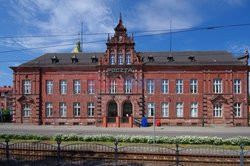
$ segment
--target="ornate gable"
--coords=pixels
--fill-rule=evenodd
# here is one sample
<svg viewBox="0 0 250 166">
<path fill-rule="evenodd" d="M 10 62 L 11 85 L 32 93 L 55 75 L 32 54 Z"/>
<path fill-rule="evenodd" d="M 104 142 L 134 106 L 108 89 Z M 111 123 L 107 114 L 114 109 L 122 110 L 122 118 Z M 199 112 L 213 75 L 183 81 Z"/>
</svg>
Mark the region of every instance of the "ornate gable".
<svg viewBox="0 0 250 166">
<path fill-rule="evenodd" d="M 228 104 L 227 99 L 226 99 L 221 95 L 215 95 L 211 100 L 212 103 L 215 104 L 224 104 L 222 103 Z"/>
<path fill-rule="evenodd" d="M 18 102 L 23 103 L 34 103 L 34 101 L 31 97 L 24 95 L 17 99 Z"/>
</svg>

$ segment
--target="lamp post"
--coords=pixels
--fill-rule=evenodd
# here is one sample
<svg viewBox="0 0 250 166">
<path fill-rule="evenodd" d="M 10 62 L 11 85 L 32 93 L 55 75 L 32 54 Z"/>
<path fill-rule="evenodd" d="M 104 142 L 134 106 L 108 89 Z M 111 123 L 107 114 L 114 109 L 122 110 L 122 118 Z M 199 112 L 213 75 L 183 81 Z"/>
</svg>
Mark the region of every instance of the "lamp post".
<svg viewBox="0 0 250 166">
<path fill-rule="evenodd" d="M 153 111 L 154 114 L 153 115 L 153 144 L 155 144 L 155 108 Z"/>
</svg>

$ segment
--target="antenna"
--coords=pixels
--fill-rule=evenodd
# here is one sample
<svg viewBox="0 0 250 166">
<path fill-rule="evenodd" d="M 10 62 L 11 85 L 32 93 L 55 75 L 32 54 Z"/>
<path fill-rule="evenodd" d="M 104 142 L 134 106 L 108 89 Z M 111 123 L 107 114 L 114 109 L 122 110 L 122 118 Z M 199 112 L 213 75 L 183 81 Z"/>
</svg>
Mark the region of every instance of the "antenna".
<svg viewBox="0 0 250 166">
<path fill-rule="evenodd" d="M 81 22 L 81 39 L 80 44 L 81 42 L 81 47 L 80 52 L 83 52 L 83 22 Z"/>
<path fill-rule="evenodd" d="M 169 40 L 170 47 L 169 45 L 170 53 L 171 55 L 172 49 L 172 29 L 171 28 L 172 20 L 170 18 L 170 37 L 169 38 L 170 42 Z"/>
</svg>

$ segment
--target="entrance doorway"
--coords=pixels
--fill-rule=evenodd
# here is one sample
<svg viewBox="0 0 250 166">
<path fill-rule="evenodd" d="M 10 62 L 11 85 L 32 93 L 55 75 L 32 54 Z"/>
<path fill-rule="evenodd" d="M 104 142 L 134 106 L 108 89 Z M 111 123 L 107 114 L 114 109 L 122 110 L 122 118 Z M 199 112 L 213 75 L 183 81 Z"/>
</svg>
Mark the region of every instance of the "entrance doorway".
<svg viewBox="0 0 250 166">
<path fill-rule="evenodd" d="M 115 123 L 117 114 L 117 105 L 115 101 L 111 101 L 110 103 L 109 101 L 108 108 L 108 122 Z"/>
<path fill-rule="evenodd" d="M 129 120 L 129 116 L 133 115 L 132 114 L 132 103 L 130 101 L 126 101 L 123 105 L 123 113 L 122 122 L 124 123 L 128 123 Z"/>
</svg>

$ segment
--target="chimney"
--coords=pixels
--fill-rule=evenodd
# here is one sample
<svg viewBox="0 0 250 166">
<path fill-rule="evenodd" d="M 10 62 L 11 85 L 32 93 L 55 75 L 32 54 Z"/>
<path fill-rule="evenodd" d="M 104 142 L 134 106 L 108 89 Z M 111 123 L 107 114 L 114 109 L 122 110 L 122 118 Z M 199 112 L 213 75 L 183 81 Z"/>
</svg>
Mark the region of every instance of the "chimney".
<svg viewBox="0 0 250 166">
<path fill-rule="evenodd" d="M 77 63 L 78 61 L 78 59 L 75 53 L 71 58 L 72 62 L 73 63 Z"/>
<path fill-rule="evenodd" d="M 149 62 L 154 62 L 154 57 L 151 55 L 149 55 L 148 58 Z"/>
<path fill-rule="evenodd" d="M 53 64 L 54 63 L 58 63 L 59 61 L 58 57 L 55 55 L 51 58 Z"/>
</svg>

